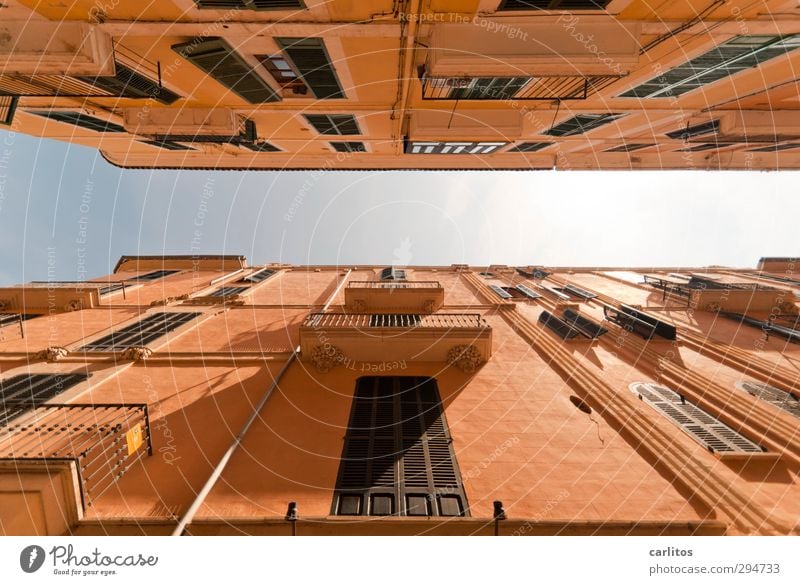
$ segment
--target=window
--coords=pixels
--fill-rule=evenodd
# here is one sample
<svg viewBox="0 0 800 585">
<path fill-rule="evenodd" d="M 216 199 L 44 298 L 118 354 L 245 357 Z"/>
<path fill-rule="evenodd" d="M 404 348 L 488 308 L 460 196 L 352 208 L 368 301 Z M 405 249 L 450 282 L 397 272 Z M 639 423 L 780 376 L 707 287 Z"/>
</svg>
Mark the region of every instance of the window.
<svg viewBox="0 0 800 585">
<path fill-rule="evenodd" d="M 623 93 L 620 97 L 654 98 L 678 96 L 742 71 L 760 66 L 763 62 L 786 53 L 800 46 L 800 35 L 783 36 L 738 36 L 691 60 Z"/>
<path fill-rule="evenodd" d="M 540 313 L 538 320 L 540 323 L 555 333 L 564 340 L 568 340 L 578 336 L 580 332 L 575 328 L 551 313 L 545 310 Z"/>
<path fill-rule="evenodd" d="M 407 144 L 406 153 L 415 154 L 490 154 L 507 145 L 507 142 L 424 142 L 412 141 Z"/>
<path fill-rule="evenodd" d="M 203 9 L 210 9 L 229 10 L 233 9 L 246 10 L 281 10 L 300 9 L 305 8 L 301 0 L 194 0 L 198 8 Z"/>
<path fill-rule="evenodd" d="M 15 96 L 0 96 L 0 125 L 11 125 L 14 117 L 19 98 Z"/>
<path fill-rule="evenodd" d="M 164 140 L 140 140 L 139 142 L 162 149 L 175 151 L 186 150 L 196 150 L 189 146 L 172 141 Z"/>
<path fill-rule="evenodd" d="M 263 269 L 242 278 L 241 282 L 257 283 L 265 280 L 274 275 L 276 271 L 268 269 Z"/>
<path fill-rule="evenodd" d="M 772 152 L 786 150 L 795 149 L 800 148 L 800 143 L 785 143 L 783 144 L 776 144 L 758 148 L 752 149 L 751 148 L 750 152 Z"/>
<path fill-rule="evenodd" d="M 570 309 L 565 309 L 563 313 L 563 319 L 565 323 L 579 331 L 584 336 L 591 339 L 596 339 L 605 334 L 608 333 L 608 329 L 601 326 L 592 320 L 581 315 L 577 312 Z"/>
<path fill-rule="evenodd" d="M 290 59 L 301 79 L 317 99 L 334 99 L 346 97 L 340 85 L 334 68 L 330 60 L 322 39 L 318 38 L 276 38 L 275 40 L 282 49 L 284 54 Z"/>
<path fill-rule="evenodd" d="M 231 48 L 226 41 L 218 37 L 209 37 L 201 41 L 195 40 L 191 42 L 172 46 L 173 50 L 202 70 L 249 103 L 256 104 L 278 101 L 281 99 L 264 79 L 260 77 L 246 61 Z"/>
<path fill-rule="evenodd" d="M 656 145 L 653 143 L 631 143 L 629 144 L 624 144 L 605 150 L 605 152 L 630 152 L 642 149 L 651 147 Z"/>
<path fill-rule="evenodd" d="M 416 314 L 374 314 L 369 316 L 369 327 L 392 327 L 409 328 L 419 326 L 421 325 L 421 316 Z"/>
<path fill-rule="evenodd" d="M 296 72 L 288 60 L 281 55 L 257 55 L 257 57 L 280 86 L 284 89 L 288 90 L 297 95 L 306 95 L 309 89 Z"/>
<path fill-rule="evenodd" d="M 179 95 L 117 61 L 115 65 L 115 75 L 94 77 L 79 76 L 78 79 L 94 87 L 105 91 L 114 96 L 133 98 L 151 98 L 166 104 L 171 104 L 180 99 Z"/>
<path fill-rule="evenodd" d="M 536 299 L 541 298 L 541 295 L 529 287 L 523 284 L 518 284 L 516 287 L 520 292 L 528 298 L 532 299 Z"/>
<path fill-rule="evenodd" d="M 686 401 L 684 397 L 665 387 L 650 383 L 637 382 L 630 385 L 630 390 L 642 400 L 657 410 L 710 451 L 714 452 L 759 453 L 766 450 L 745 437 L 697 406 Z"/>
<path fill-rule="evenodd" d="M 513 296 L 502 287 L 498 285 L 489 285 L 489 288 L 497 295 L 502 299 L 511 299 Z"/>
<path fill-rule="evenodd" d="M 330 144 L 336 152 L 367 152 L 364 143 L 360 142 L 331 142 Z"/>
<path fill-rule="evenodd" d="M 570 284 L 565 284 L 562 290 L 570 295 L 575 296 L 581 299 L 586 300 L 590 300 L 596 298 L 597 294 L 586 290 L 574 285 Z"/>
<path fill-rule="evenodd" d="M 332 507 L 333 515 L 389 516 L 468 516 L 468 508 L 436 382 L 430 378 L 404 377 L 363 377 L 358 380 L 352 405 Z"/>
<path fill-rule="evenodd" d="M 530 10 L 602 10 L 609 4 L 610 0 L 599 0 L 595 1 L 587 0 L 502 0 L 498 8 L 499 11 Z"/>
<path fill-rule="evenodd" d="M 648 340 L 656 336 L 671 340 L 675 340 L 677 335 L 677 330 L 675 326 L 651 316 L 645 313 L 623 304 L 618 308 L 608 306 L 604 306 L 604 315 L 606 320 L 617 324 L 627 330 L 635 333 Z"/>
<path fill-rule="evenodd" d="M 380 277 L 381 281 L 392 280 L 406 280 L 406 271 L 403 269 L 399 269 L 392 267 L 388 267 L 381 270 Z"/>
<path fill-rule="evenodd" d="M 22 374 L 0 381 L 0 427 L 6 426 L 10 421 L 55 397 L 70 388 L 88 379 L 90 374 Z"/>
<path fill-rule="evenodd" d="M 347 114 L 342 115 L 305 115 L 306 120 L 321 134 L 326 135 L 357 135 L 361 133 L 354 116 Z"/>
<path fill-rule="evenodd" d="M 212 297 L 224 297 L 241 295 L 242 294 L 249 290 L 249 287 L 240 287 L 224 286 L 206 295 Z"/>
<path fill-rule="evenodd" d="M 605 113 L 603 114 L 581 114 L 569 119 L 554 126 L 542 134 L 554 136 L 569 136 L 582 134 L 601 126 L 609 123 L 623 116 L 625 114 L 611 113 Z"/>
<path fill-rule="evenodd" d="M 114 282 L 116 283 L 111 283 L 105 286 L 100 287 L 98 290 L 99 294 L 101 297 L 109 295 L 124 289 L 124 283 L 120 282 Z"/>
<path fill-rule="evenodd" d="M 672 139 L 686 140 L 690 138 L 718 132 L 719 128 L 719 119 L 691 126 L 686 126 L 685 128 L 666 133 L 666 136 Z"/>
<path fill-rule="evenodd" d="M 773 333 L 790 341 L 796 342 L 800 342 L 800 329 L 795 328 L 799 323 L 784 325 L 779 324 L 774 321 L 764 321 L 751 317 L 734 313 L 720 312 L 719 315 L 749 325 L 762 331 L 767 337 Z"/>
<path fill-rule="evenodd" d="M 146 273 L 129 279 L 127 280 L 136 281 L 143 281 L 147 282 L 156 280 L 161 279 L 173 274 L 180 272 L 179 270 L 158 270 Z"/>
<path fill-rule="evenodd" d="M 571 297 L 567 294 L 561 291 L 562 289 L 551 287 L 541 284 L 540 288 L 551 296 L 560 301 L 570 301 Z"/>
<path fill-rule="evenodd" d="M 124 133 L 125 129 L 121 126 L 101 119 L 78 112 L 52 111 L 44 111 L 40 112 L 29 112 L 55 121 L 74 125 L 82 128 L 99 132 L 105 132 Z"/>
<path fill-rule="evenodd" d="M 679 152 L 698 152 L 711 150 L 715 150 L 727 147 L 736 146 L 740 143 L 715 143 L 703 143 L 694 145 L 684 148 L 676 150 Z"/>
<path fill-rule="evenodd" d="M 201 313 L 187 312 L 160 312 L 148 315 L 139 321 L 85 345 L 80 349 L 84 351 L 118 351 L 131 347 L 144 346 L 197 317 Z"/>
<path fill-rule="evenodd" d="M 800 402 L 797 396 L 793 394 L 761 382 L 751 381 L 737 381 L 735 386 L 739 389 L 749 393 L 753 396 L 769 403 L 797 417 L 800 417 Z"/>
<path fill-rule="evenodd" d="M 548 142 L 524 142 L 516 145 L 508 151 L 511 152 L 535 152 L 543 149 L 555 143 Z"/>
</svg>

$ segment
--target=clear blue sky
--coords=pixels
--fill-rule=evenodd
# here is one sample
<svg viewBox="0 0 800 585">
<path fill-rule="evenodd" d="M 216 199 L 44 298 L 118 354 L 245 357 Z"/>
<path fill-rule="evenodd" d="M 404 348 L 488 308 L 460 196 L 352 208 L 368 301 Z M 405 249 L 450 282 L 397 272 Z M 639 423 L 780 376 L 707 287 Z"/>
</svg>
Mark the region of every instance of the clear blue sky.
<svg viewBox="0 0 800 585">
<path fill-rule="evenodd" d="M 412 264 L 491 263 L 598 266 L 602 265 L 754 265 L 761 255 L 800 255 L 797 219 L 800 215 L 800 173 L 729 172 L 364 172 L 360 173 L 156 171 L 124 171 L 109 165 L 92 149 L 0 131 L 0 285 L 46 279 L 49 247 L 56 279 L 73 280 L 108 274 L 121 254 L 198 253 L 244 254 L 253 263 Z"/>
</svg>

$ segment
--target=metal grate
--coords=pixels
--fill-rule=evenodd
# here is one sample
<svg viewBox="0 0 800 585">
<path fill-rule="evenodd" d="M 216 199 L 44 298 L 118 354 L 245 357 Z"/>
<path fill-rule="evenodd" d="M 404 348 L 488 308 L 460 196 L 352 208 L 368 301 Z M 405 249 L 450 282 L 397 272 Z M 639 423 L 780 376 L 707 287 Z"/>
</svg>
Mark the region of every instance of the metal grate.
<svg viewBox="0 0 800 585">
<path fill-rule="evenodd" d="M 691 60 L 623 93 L 618 97 L 653 98 L 664 98 L 681 95 L 748 69 L 756 68 L 768 60 L 783 55 L 800 46 L 800 35 L 778 36 L 738 36 Z"/>
<path fill-rule="evenodd" d="M 439 329 L 472 328 L 488 329 L 490 325 L 478 314 L 459 314 L 439 313 L 427 315 L 394 315 L 359 313 L 311 313 L 303 323 L 303 327 L 323 327 L 333 329 L 342 329 L 376 327 L 394 327 L 405 328 L 416 327 L 428 329 Z"/>
<path fill-rule="evenodd" d="M 750 381 L 737 381 L 735 385 L 739 389 L 749 393 L 753 396 L 769 403 L 797 417 L 800 417 L 800 402 L 797 396 L 792 393 L 788 392 L 762 382 Z"/>
<path fill-rule="evenodd" d="M 355 118 L 353 115 L 345 114 L 328 115 L 320 114 L 308 114 L 304 116 L 308 122 L 322 135 L 357 135 L 361 133 Z"/>
<path fill-rule="evenodd" d="M 608 124 L 625 115 L 624 114 L 614 113 L 605 113 L 601 114 L 580 114 L 556 125 L 542 133 L 546 135 L 563 137 L 582 134 L 601 126 Z"/>
<path fill-rule="evenodd" d="M 173 50 L 202 70 L 249 103 L 256 104 L 279 101 L 280 97 L 262 77 L 223 39 L 219 37 L 209 37 L 202 40 L 196 39 L 188 43 L 177 44 L 172 46 Z"/>
<path fill-rule="evenodd" d="M 357 381 L 331 512 L 336 515 L 465 516 L 469 514 L 447 424 L 435 380 L 428 378 L 406 377 L 362 377 Z"/>
<path fill-rule="evenodd" d="M 18 97 L 14 96 L 0 96 L 0 125 L 11 125 L 18 103 Z"/>
<path fill-rule="evenodd" d="M 282 49 L 284 54 L 291 60 L 301 79 L 318 99 L 337 99 L 346 97 L 342 89 L 322 39 L 318 38 L 276 38 L 275 40 Z"/>
<path fill-rule="evenodd" d="M 766 450 L 723 423 L 700 408 L 686 401 L 684 397 L 667 388 L 650 383 L 637 382 L 630 385 L 630 390 L 669 419 L 711 452 L 761 453 Z"/>
<path fill-rule="evenodd" d="M 5 428 L 0 443 L 0 458 L 13 461 L 28 460 L 47 462 L 54 460 L 74 460 L 77 465 L 84 507 L 90 506 L 109 488 L 124 475 L 139 458 L 152 452 L 147 406 L 143 404 L 131 405 L 107 405 L 103 404 L 83 405 L 45 405 L 37 406 L 28 412 L 25 417 Z"/>
<path fill-rule="evenodd" d="M 137 322 L 82 346 L 81 351 L 117 351 L 131 347 L 146 346 L 153 341 L 196 318 L 201 313 L 191 312 L 161 312 L 151 314 Z"/>
<path fill-rule="evenodd" d="M 62 393 L 68 389 L 88 379 L 90 375 L 83 373 L 76 373 L 72 374 L 22 374 L 0 381 L 0 400 L 2 407 L 0 411 L 0 428 L 5 426 L 11 421 Z"/>
</svg>

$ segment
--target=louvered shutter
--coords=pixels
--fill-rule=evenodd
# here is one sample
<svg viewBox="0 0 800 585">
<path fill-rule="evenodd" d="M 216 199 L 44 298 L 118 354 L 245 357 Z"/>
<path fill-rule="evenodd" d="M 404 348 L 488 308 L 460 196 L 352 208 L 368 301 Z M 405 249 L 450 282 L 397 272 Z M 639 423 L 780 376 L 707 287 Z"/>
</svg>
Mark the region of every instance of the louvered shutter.
<svg viewBox="0 0 800 585">
<path fill-rule="evenodd" d="M 336 99 L 345 97 L 322 40 L 318 38 L 279 38 L 275 40 L 283 50 L 284 55 L 289 58 L 303 81 L 318 99 Z"/>
<path fill-rule="evenodd" d="M 695 405 L 685 401 L 679 394 L 667 388 L 649 383 L 635 383 L 631 385 L 631 390 L 694 438 L 713 452 L 749 452 L 754 453 L 763 452 L 764 449 Z"/>
</svg>

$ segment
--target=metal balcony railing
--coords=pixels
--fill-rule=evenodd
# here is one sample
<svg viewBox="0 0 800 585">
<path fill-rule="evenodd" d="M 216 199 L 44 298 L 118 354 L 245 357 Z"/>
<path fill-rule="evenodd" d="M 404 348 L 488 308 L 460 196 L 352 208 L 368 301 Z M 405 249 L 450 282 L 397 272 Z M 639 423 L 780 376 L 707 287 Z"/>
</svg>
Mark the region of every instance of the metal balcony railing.
<svg viewBox="0 0 800 585">
<path fill-rule="evenodd" d="M 390 289 L 396 289 L 400 288 L 413 289 L 442 288 L 438 281 L 405 281 L 401 282 L 395 281 L 349 281 L 348 288 Z"/>
<path fill-rule="evenodd" d="M 38 405 L 4 402 L 3 407 L 5 419 L 10 421 L 0 435 L 0 459 L 36 461 L 74 460 L 77 466 L 84 508 L 89 506 L 129 470 L 139 458 L 152 452 L 147 406 L 143 404 L 127 405 L 106 404 L 80 405 Z"/>
<path fill-rule="evenodd" d="M 480 314 L 444 314 L 440 313 L 430 315 L 408 314 L 378 314 L 356 313 L 311 313 L 304 322 L 303 327 L 334 329 L 398 328 L 409 329 L 413 328 L 424 329 L 462 329 L 471 328 L 488 329 L 489 326 Z"/>
<path fill-rule="evenodd" d="M 423 100 L 551 100 L 555 99 L 566 100 L 585 100 L 592 94 L 619 80 L 620 76 L 609 75 L 581 76 L 555 74 L 527 77 L 430 77 L 423 75 L 421 79 Z"/>
</svg>

